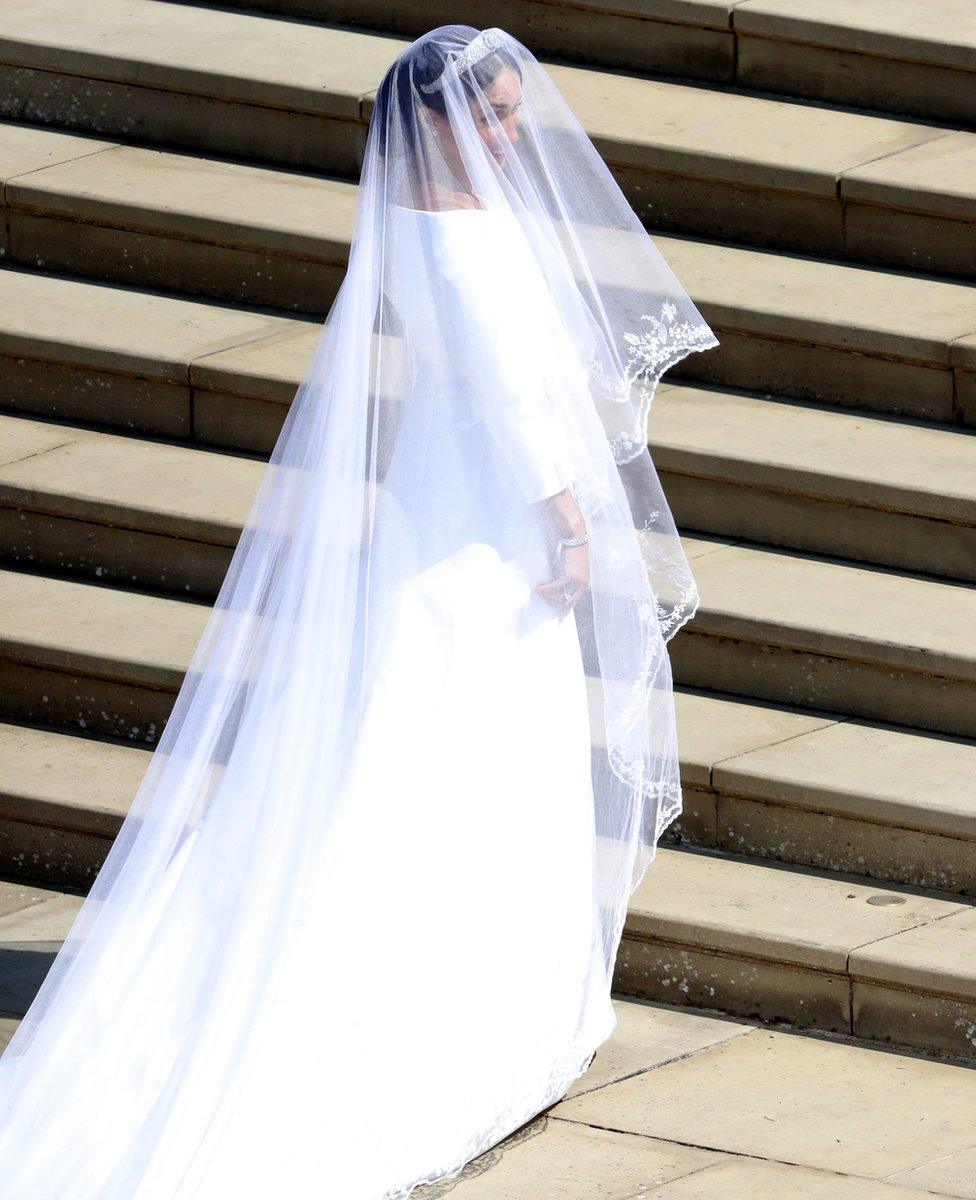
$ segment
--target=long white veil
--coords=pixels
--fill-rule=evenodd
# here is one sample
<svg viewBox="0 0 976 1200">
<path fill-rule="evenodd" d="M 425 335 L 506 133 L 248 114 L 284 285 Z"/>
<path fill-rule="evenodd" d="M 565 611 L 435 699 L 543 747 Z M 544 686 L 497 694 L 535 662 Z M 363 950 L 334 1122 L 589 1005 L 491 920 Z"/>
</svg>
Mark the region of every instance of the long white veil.
<svg viewBox="0 0 976 1200">
<path fill-rule="evenodd" d="M 487 452 L 477 469 L 499 482 L 492 501 L 528 542 L 546 524 L 546 498 L 567 488 L 588 529 L 589 586 L 573 608 L 589 688 L 600 955 L 608 988 L 629 898 L 681 803 L 668 639 L 695 613 L 698 594 L 646 444 L 646 414 L 660 376 L 684 356 L 718 344 L 541 64 L 505 31 L 449 24 L 418 39 L 392 64 L 378 91 L 367 140 L 348 268 L 261 481 L 232 562 L 131 809 L 43 984 L 0 1060 L 0 1185 L 5 1200 L 170 1200 L 192 1196 L 247 1055 L 251 1019 L 274 996 L 283 949 L 327 855 L 342 856 L 343 791 L 400 590 L 493 515 L 471 510 L 463 486 L 452 509 L 419 517 L 387 485 L 411 427 L 410 482 L 418 498 L 446 477 L 465 479 L 439 401 L 449 404 L 459 427 L 483 429 Z M 475 272 L 458 272 L 423 217 L 438 212 L 458 229 L 475 209 L 485 231 Z M 491 247 L 516 248 L 540 282 L 537 290 L 511 286 L 508 256 Z M 417 760 L 435 761 L 444 739 L 432 715 Z M 452 331 L 450 339 L 420 339 L 421 311 Z M 417 454 L 416 405 L 431 406 L 430 436 Z M 354 987 L 355 962 L 332 962 L 335 988 Z M 418 803 L 424 779 L 404 777 L 402 804 Z M 360 844 L 363 888 L 382 886 Z M 482 731 L 485 755 L 506 753 L 493 739 L 490 718 Z M 458 845 L 457 855 L 478 855 L 478 845 Z M 345 919 L 355 929 L 355 899 Z"/>
</svg>

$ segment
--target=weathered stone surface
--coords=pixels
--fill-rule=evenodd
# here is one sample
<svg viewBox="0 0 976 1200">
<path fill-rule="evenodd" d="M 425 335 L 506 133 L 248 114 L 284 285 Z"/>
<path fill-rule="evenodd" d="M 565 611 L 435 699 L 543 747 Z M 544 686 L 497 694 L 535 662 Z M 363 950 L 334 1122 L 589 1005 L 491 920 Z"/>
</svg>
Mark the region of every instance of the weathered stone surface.
<svg viewBox="0 0 976 1200">
<path fill-rule="evenodd" d="M 579 1095 L 640 1072 L 654 1069 L 667 1062 L 696 1053 L 708 1047 L 751 1032 L 752 1026 L 726 1018 L 672 1009 L 660 1005 L 631 1000 L 616 999 L 613 1004 L 619 1023 L 608 1040 L 600 1046 L 588 1071 L 570 1086 L 566 1096 Z"/>
<path fill-rule="evenodd" d="M 210 610 L 204 606 L 108 588 L 0 570 L 0 595 L 3 613 L 0 653 L 6 660 L 62 670 L 89 670 L 94 676 L 176 691 Z M 70 610 L 72 619 L 69 623 L 63 616 Z"/>
<path fill-rule="evenodd" d="M 738 79 L 742 85 L 835 103 L 970 123 L 976 114 L 972 73 L 976 70 L 976 33 L 967 0 L 940 0 L 923 8 L 907 0 L 872 0 L 852 6 L 840 0 L 817 0 L 799 5 L 792 0 L 752 0 L 735 6 Z"/>
<path fill-rule="evenodd" d="M 976 625 L 976 593 L 968 586 L 755 546 L 727 546 L 717 549 L 709 542 L 709 552 L 692 560 L 703 603 L 687 630 L 695 635 L 675 644 L 675 679 L 692 686 L 707 686 L 966 736 L 976 735 L 971 699 L 976 676 L 976 656 L 968 631 Z"/>
<path fill-rule="evenodd" d="M 758 1030 L 688 1057 L 557 1104 L 552 1115 L 597 1127 L 686 1142 L 692 1132 L 695 1145 L 727 1153 L 784 1161 L 813 1168 L 881 1180 L 968 1147 L 972 1139 L 971 1114 L 976 1103 L 976 1073 L 949 1064 L 817 1038 Z"/>
<path fill-rule="evenodd" d="M 757 862 L 731 860 L 721 855 L 661 849 L 632 898 L 627 932 L 634 938 L 718 951 L 728 955 L 785 963 L 818 970 L 846 973 L 850 955 L 858 948 L 881 940 L 885 945 L 896 933 L 941 922 L 951 914 L 972 912 L 963 902 L 880 886 L 871 881 L 860 881 Z M 882 895 L 904 902 L 878 905 L 867 900 Z"/>
<path fill-rule="evenodd" d="M 636 1196 L 721 1159 L 706 1151 L 647 1138 L 588 1128 L 542 1116 L 471 1162 L 457 1181 L 417 1188 L 417 1200 L 429 1200 L 449 1194 L 458 1200 L 520 1200 L 528 1195 L 563 1200 L 619 1200 Z"/>
<path fill-rule="evenodd" d="M 643 1200 L 754 1200 L 758 1197 L 787 1197 L 791 1200 L 940 1200 L 942 1193 L 867 1179 L 848 1174 L 839 1174 L 832 1169 L 816 1170 L 787 1163 L 737 1156 L 681 1177 L 646 1194 Z"/>
</svg>

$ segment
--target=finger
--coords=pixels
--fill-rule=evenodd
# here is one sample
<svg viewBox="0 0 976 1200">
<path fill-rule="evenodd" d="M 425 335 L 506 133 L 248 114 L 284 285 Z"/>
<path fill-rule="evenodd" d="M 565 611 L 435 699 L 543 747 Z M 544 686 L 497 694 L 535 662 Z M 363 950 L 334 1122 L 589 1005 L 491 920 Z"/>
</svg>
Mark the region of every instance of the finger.
<svg viewBox="0 0 976 1200">
<path fill-rule="evenodd" d="M 566 607 L 570 602 L 565 596 L 562 582 L 557 580 L 534 586 L 534 589 L 537 593 L 549 602 L 558 607 Z"/>
</svg>

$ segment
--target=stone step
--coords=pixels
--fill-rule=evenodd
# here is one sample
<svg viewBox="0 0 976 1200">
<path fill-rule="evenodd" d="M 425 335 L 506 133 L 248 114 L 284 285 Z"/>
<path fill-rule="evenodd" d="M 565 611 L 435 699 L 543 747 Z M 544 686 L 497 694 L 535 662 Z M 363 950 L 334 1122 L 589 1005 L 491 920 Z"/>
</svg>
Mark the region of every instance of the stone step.
<svg viewBox="0 0 976 1200">
<path fill-rule="evenodd" d="M 976 593 L 963 585 L 720 538 L 686 538 L 703 599 L 702 608 L 674 652 L 678 678 L 692 685 L 804 704 L 967 736 L 976 732 L 970 717 L 974 662 L 972 647 L 966 645 Z M 4 427 L 9 458 L 0 467 L 0 544 L 6 557 L 29 567 L 79 571 L 122 583 L 213 595 L 223 575 L 262 470 L 261 463 L 177 446 L 161 446 L 48 423 L 6 417 Z M 156 501 L 147 498 L 147 481 L 157 483 Z"/>
<path fill-rule="evenodd" d="M 4 1036 L 12 1032 L 11 1023 L 22 1017 L 48 971 L 83 901 L 83 895 L 55 888 L 33 886 L 13 880 L 0 880 L 0 1017 L 8 1024 L 1 1030 Z"/>
<path fill-rule="evenodd" d="M 0 413 L 0 560 L 29 570 L 79 575 L 106 583 L 214 598 L 224 577 L 265 467 L 260 460 Z"/>
<path fill-rule="evenodd" d="M 701 608 L 670 646 L 675 680 L 687 685 L 805 706 L 966 737 L 976 736 L 976 650 L 970 633 L 976 625 L 976 589 L 967 585 L 871 566 L 719 538 L 685 537 L 684 542 L 701 595 Z"/>
<path fill-rule="evenodd" d="M 546 67 L 642 219 L 652 228 L 972 278 L 976 271 L 976 135 L 960 130 L 727 90 L 716 90 L 563 64 Z M 371 33 L 154 0 L 99 0 L 79 11 L 62 0 L 41 0 L 0 13 L 0 115 L 131 142 L 139 141 L 358 177 L 376 86 L 405 41 Z M 57 163 L 15 143 L 4 147 L 10 174 L 19 177 Z M 10 194 L 7 202 L 19 215 L 12 240 L 39 237 L 41 216 L 23 195 Z M 110 145 L 90 138 L 78 153 L 98 155 Z M 111 163 L 88 164 L 95 173 Z"/>
<path fill-rule="evenodd" d="M 499 24 L 530 47 L 536 55 L 731 85 L 863 108 L 976 124 L 976 23 L 969 0 L 934 0 L 922 7 L 907 0 L 885 0 L 884 4 L 852 5 L 837 0 L 749 0 L 737 3 L 708 0 L 641 0 L 640 4 L 558 1 L 541 5 L 528 0 L 496 0 L 489 11 L 479 14 L 476 25 Z M 238 0 L 237 8 L 309 19 L 334 21 L 412 37 L 458 19 L 456 7 L 447 0 L 389 6 L 378 0 Z"/>
<path fill-rule="evenodd" d="M 742 543 L 686 537 L 684 541 L 701 594 L 701 608 L 669 646 L 675 680 L 682 684 L 965 737 L 976 737 L 976 653 L 969 633 L 976 624 L 976 589 L 960 584 Z M 31 722 L 52 723 L 138 741 L 154 742 L 210 609 L 203 603 L 2 569 L 0 573 L 0 715 Z"/>
<path fill-rule="evenodd" d="M 657 395 L 649 424 L 652 452 L 680 527 L 896 566 L 954 578 L 976 579 L 976 464 L 972 434 L 723 391 L 664 384 Z M 107 582 L 209 597 L 216 595 L 263 471 L 263 461 L 186 445 L 174 445 L 22 416 L 0 413 L 0 560 L 29 569 L 78 574 Z M 305 351 L 309 338 L 304 330 L 299 336 L 247 344 L 251 352 Z"/>
<path fill-rule="evenodd" d="M 124 819 L 150 759 L 150 751 L 144 747 L 74 735 L 51 729 L 0 722 L 0 874 L 37 884 L 88 891 Z"/>
<path fill-rule="evenodd" d="M 97 282 L 75 280 L 9 267 L 0 270 L 0 408 L 172 438 L 207 441 L 212 426 L 218 441 L 241 448 L 270 451 L 299 378 L 320 331 L 321 324 Z M 267 343 L 260 357 L 264 372 L 257 380 L 247 368 L 258 341 Z M 288 377 L 275 375 L 283 353 L 277 347 L 282 338 L 295 352 L 287 356 Z M 233 347 L 230 362 L 220 356 Z M 65 440 L 73 439 L 75 430 L 67 430 Z"/>
<path fill-rule="evenodd" d="M 976 1100 L 976 1075 L 958 1062 L 878 1048 L 854 1039 L 760 1028 L 744 1021 L 716 1020 L 705 1014 L 616 998 L 618 1026 L 599 1050 L 590 1069 L 547 1114 L 479 1161 L 451 1194 L 459 1200 L 493 1200 L 538 1194 L 537 1179 L 553 1180 L 552 1194 L 564 1200 L 768 1200 L 936 1200 L 939 1196 L 972 1197 L 976 1153 L 972 1145 L 971 1111 Z"/>
<path fill-rule="evenodd" d="M 976 443 L 971 433 L 890 417 L 851 413 L 803 402 L 725 389 L 662 383 L 652 405 L 648 427 L 651 452 L 679 527 L 972 581 L 976 579 Z"/>
<path fill-rule="evenodd" d="M 827 1200 L 936 1200 L 967 1195 L 973 1160 L 970 1113 L 976 1097 L 973 1071 L 958 1061 L 878 1048 L 856 1039 L 763 1028 L 756 1023 L 616 996 L 613 1001 L 618 1023 L 584 1075 L 573 1083 L 558 1103 L 471 1162 L 450 1189 L 461 1200 L 502 1200 L 536 1194 L 540 1178 L 560 1200 L 648 1200 L 652 1186 L 654 1200 L 725 1200 L 766 1196 Z M 442 1184 L 418 1187 L 416 1200 L 431 1200 L 444 1194 Z M 14 1017 L 0 1017 L 0 1046 L 19 1021 Z"/>
<path fill-rule="evenodd" d="M 922 10 L 907 0 L 887 0 L 886 5 L 852 8 L 837 0 L 813 0 L 799 7 L 794 0 L 644 0 L 638 5 L 501 0 L 463 15 L 443 0 L 389 7 L 374 0 L 241 0 L 220 27 L 220 38 L 186 68 L 209 78 L 211 93 L 240 103 L 240 92 L 211 66 L 230 40 L 236 57 L 262 80 L 266 108 L 283 108 L 277 92 L 294 85 L 293 75 L 268 72 L 267 61 L 285 47 L 299 65 L 312 60 L 308 38 L 279 28 L 248 38 L 242 17 L 265 13 L 299 20 L 338 23 L 400 37 L 400 44 L 436 26 L 462 19 L 478 25 L 501 24 L 542 58 L 678 77 L 960 124 L 975 126 L 976 30 L 968 0 L 934 0 Z M 18 5 L 6 20 L 0 43 L 0 71 L 12 113 L 40 112 L 43 119 L 77 120 L 78 76 L 90 75 L 89 92 L 109 114 L 119 111 L 119 87 L 144 74 L 158 108 L 167 107 L 170 126 L 184 126 L 192 138 L 192 116 L 217 124 L 207 91 L 190 88 L 181 104 L 167 85 L 165 51 L 179 46 L 179 33 L 189 22 L 168 5 L 125 24 L 116 7 L 97 11 L 98 24 L 111 32 L 122 67 L 106 67 L 107 53 L 75 10 L 54 7 Z M 340 64 L 328 86 L 339 95 L 351 76 L 351 40 L 323 60 Z M 271 142 L 277 113 L 252 113 L 257 135 Z M 297 93 L 294 106 L 306 118 L 319 112 L 319 104 Z M 131 124 L 145 125 L 145 115 L 130 108 Z M 161 45 L 158 54 L 145 49 L 148 35 Z M 50 36 L 52 25 L 64 31 L 60 43 Z M 202 18 L 198 18 L 197 35 L 206 37 Z M 256 43 L 269 47 L 267 56 L 256 52 Z M 347 28 L 334 34 L 356 35 Z"/>
<path fill-rule="evenodd" d="M 976 741 L 928 733 L 832 713 L 682 688 L 675 689 L 683 797 L 683 813 L 667 831 L 668 839 L 700 847 L 976 897 Z M 687 629 L 671 645 L 676 648 Z"/>
<path fill-rule="evenodd" d="M 749 670 L 755 661 L 776 660 L 759 685 L 793 692 L 794 707 L 678 688 L 678 712 L 685 813 L 668 834 L 689 843 L 976 896 L 976 746 L 969 740 L 843 717 L 823 706 L 824 677 L 854 710 L 868 705 L 898 707 L 908 725 L 927 720 L 926 695 L 956 685 L 959 718 L 972 713 L 971 682 L 944 680 L 918 644 L 870 643 L 870 623 L 858 629 L 855 616 L 874 611 L 874 598 L 854 571 L 849 588 L 839 585 L 847 608 L 823 611 L 823 628 L 815 628 L 817 587 L 807 611 L 794 613 L 794 627 L 765 628 L 760 610 L 753 613 L 752 644 L 730 643 L 740 656 L 741 691 L 759 690 Z M 0 694 L 6 719 L 49 726 L 39 733 L 11 724 L 0 737 L 0 869 L 36 878 L 82 885 L 97 868 L 115 821 L 127 808 L 139 768 L 135 747 L 155 744 L 209 610 L 200 604 L 93 584 L 0 571 Z M 714 571 L 706 578 L 702 610 L 669 646 L 679 679 L 712 666 L 730 671 L 729 691 L 738 683 L 734 659 L 720 636 L 695 634 L 697 624 L 720 624 L 734 608 L 743 547 L 731 547 L 731 580 Z M 78 755 L 104 755 L 108 800 L 76 794 L 73 781 L 94 774 L 76 768 Z M 791 596 L 779 594 L 765 561 L 753 557 L 750 565 L 770 579 L 768 607 L 787 614 Z M 907 666 L 874 669 L 852 656 L 867 651 L 877 656 L 902 654 Z M 60 729 L 119 741 L 95 750 Z M 937 615 L 942 593 L 934 592 L 918 609 Z M 66 763 L 63 780 L 51 775 L 50 762 Z M 821 650 L 802 656 L 794 646 L 818 644 Z M 699 579 L 704 559 L 692 559 Z M 900 708 L 890 697 L 905 693 Z M 711 652 L 710 639 L 726 654 Z"/>
<path fill-rule="evenodd" d="M 976 426 L 976 312 L 973 289 L 963 283 L 658 234 L 654 240 L 719 337 L 719 347 L 683 359 L 669 376 L 940 422 Z M 150 287 L 173 287 L 248 304 L 291 308 L 308 317 L 329 309 L 345 265 L 355 189 L 353 184 L 307 178 L 298 183 L 290 173 L 235 164 L 201 165 L 201 159 L 121 146 L 76 162 L 103 162 L 90 184 L 48 178 L 46 195 L 36 190 L 33 204 L 62 215 L 43 218 L 46 246 L 31 265 Z M 134 290 L 74 291 L 83 284 L 12 267 L 0 271 L 0 298 L 36 308 L 5 315 L 0 323 L 0 406 L 73 416 L 87 407 L 84 400 L 66 403 L 60 394 L 82 392 L 91 411 L 111 406 L 111 398 L 75 372 L 76 387 L 52 386 L 35 360 L 49 358 L 52 340 L 64 360 L 64 317 L 45 312 L 52 293 L 58 292 L 74 330 L 92 320 L 88 310 L 77 306 L 84 295 L 112 314 L 109 329 L 95 336 L 159 341 L 157 334 L 126 318 L 152 304 L 161 317 L 199 313 L 248 331 L 229 347 L 265 333 L 309 331 L 314 321 L 235 311 L 228 317 L 215 304 L 190 310 L 169 307 L 177 297 L 145 297 Z M 174 186 L 165 214 L 157 208 L 159 193 Z M 250 348 L 244 347 L 245 374 L 254 374 Z M 220 361 L 241 384 L 231 356 Z M 266 409 L 267 386 L 260 407 L 269 417 L 281 409 Z"/>
<path fill-rule="evenodd" d="M 737 81 L 743 86 L 834 103 L 940 119 L 976 126 L 976 20 L 969 0 L 937 0 L 922 7 L 909 0 L 884 0 L 883 4 L 851 5 L 841 0 L 752 0 L 732 6 L 736 39 Z"/>
<path fill-rule="evenodd" d="M 135 743 L 154 744 L 164 725 L 210 611 L 206 604 L 98 585 L 0 569 L 0 716 L 33 724 L 52 725 Z"/>
<path fill-rule="evenodd" d="M 684 813 L 666 832 L 664 840 L 976 897 L 976 743 L 869 722 L 678 688 L 676 695 Z M 0 871 L 38 883 L 89 887 L 129 807 L 148 760 L 149 747 L 87 738 L 55 730 L 0 722 Z"/>
<path fill-rule="evenodd" d="M 976 1058 L 976 907 L 957 898 L 832 874 L 704 852 L 662 848 L 632 899 L 613 983 L 619 992 L 669 1003 L 695 1005 L 774 1022 L 847 1033 L 900 1045 Z"/>
<path fill-rule="evenodd" d="M 976 909 L 961 899 L 719 855 L 662 847 L 632 898 L 615 970 L 614 989 L 620 993 L 675 1005 L 691 1005 L 776 1024 L 829 1031 L 971 1059 L 976 1058 Z M 0 1011 L 16 1016 L 40 979 L 80 904 L 79 895 L 10 881 L 0 887 L 7 914 L 0 917 L 0 940 L 12 964 L 0 980 Z"/>
<path fill-rule="evenodd" d="M 825 1200 L 920 1200 L 968 1194 L 973 1164 L 971 1114 L 976 1098 L 976 1076 L 962 1061 L 898 1051 L 848 1037 L 765 1028 L 757 1022 L 614 995 L 618 1024 L 584 1075 L 573 1083 L 561 1101 L 473 1161 L 451 1187 L 460 1200 L 500 1200 L 536 1194 L 540 1177 L 561 1200 L 647 1200 L 652 1186 L 655 1200 L 727 1200 L 731 1197 L 786 1196 Z M 60 931 L 44 927 L 55 923 L 58 894 L 0 885 L 0 979 L 7 1015 L 0 1015 L 0 1048 L 15 1028 L 59 941 L 49 935 L 66 930 L 69 912 L 60 912 Z M 25 971 L 24 954 L 39 947 L 41 970 Z M 430 1200 L 444 1193 L 438 1184 L 417 1189 L 417 1200 Z"/>
</svg>

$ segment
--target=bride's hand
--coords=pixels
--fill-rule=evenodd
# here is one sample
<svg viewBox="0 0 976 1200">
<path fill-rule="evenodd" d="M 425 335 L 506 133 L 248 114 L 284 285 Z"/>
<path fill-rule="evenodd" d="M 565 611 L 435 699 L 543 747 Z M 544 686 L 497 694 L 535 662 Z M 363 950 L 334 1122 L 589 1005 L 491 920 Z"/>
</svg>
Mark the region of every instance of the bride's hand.
<svg viewBox="0 0 976 1200">
<path fill-rule="evenodd" d="M 551 604 L 567 610 L 571 609 L 589 587 L 589 563 L 588 544 L 575 547 L 560 546 L 559 554 L 562 570 L 556 579 L 534 586 L 534 590 Z"/>
</svg>

